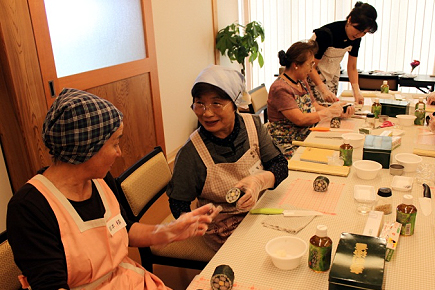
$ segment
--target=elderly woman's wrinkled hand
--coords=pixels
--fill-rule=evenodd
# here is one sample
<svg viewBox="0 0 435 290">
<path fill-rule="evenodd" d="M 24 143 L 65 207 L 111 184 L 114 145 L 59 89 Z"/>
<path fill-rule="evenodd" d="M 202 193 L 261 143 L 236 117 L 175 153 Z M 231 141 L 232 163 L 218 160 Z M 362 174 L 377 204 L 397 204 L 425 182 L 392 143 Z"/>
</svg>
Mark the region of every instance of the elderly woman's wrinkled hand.
<svg viewBox="0 0 435 290">
<path fill-rule="evenodd" d="M 341 114 L 341 118 L 349 118 L 354 115 L 355 111 L 355 107 L 353 105 L 346 107 L 346 112 L 342 112 Z"/>
<path fill-rule="evenodd" d="M 431 92 L 427 97 L 427 105 L 435 105 L 435 92 Z"/>
<path fill-rule="evenodd" d="M 162 224 L 156 225 L 154 230 L 154 234 L 162 234 L 166 236 L 164 244 L 170 243 L 175 241 L 179 241 L 195 236 L 201 236 L 205 234 L 208 229 L 208 226 L 212 221 L 219 213 L 222 209 L 221 205 L 217 207 L 210 203 L 205 205 L 190 212 L 183 214 L 176 220 L 168 224 Z"/>
</svg>

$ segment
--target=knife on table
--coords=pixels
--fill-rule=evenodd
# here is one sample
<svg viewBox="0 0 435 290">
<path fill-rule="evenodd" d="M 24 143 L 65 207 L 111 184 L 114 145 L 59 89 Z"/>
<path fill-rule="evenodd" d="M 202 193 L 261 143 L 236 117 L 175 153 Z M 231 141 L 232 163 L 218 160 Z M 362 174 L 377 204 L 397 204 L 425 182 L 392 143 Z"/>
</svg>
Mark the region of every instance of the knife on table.
<svg viewBox="0 0 435 290">
<path fill-rule="evenodd" d="M 351 129 L 338 128 L 320 127 L 313 127 L 308 129 L 311 131 L 326 132 L 353 132 L 353 130 Z"/>
<path fill-rule="evenodd" d="M 419 200 L 420 205 L 423 215 L 426 216 L 430 215 L 432 210 L 431 191 L 430 187 L 427 184 L 423 183 L 423 189 L 424 187 L 423 196 L 425 197 L 420 197 Z"/>
<path fill-rule="evenodd" d="M 287 217 L 294 216 L 304 216 L 321 215 L 325 215 L 321 212 L 309 210 L 287 210 L 275 208 L 258 208 L 250 210 L 250 214 L 254 214 L 275 215 L 281 215 L 281 214 Z"/>
</svg>

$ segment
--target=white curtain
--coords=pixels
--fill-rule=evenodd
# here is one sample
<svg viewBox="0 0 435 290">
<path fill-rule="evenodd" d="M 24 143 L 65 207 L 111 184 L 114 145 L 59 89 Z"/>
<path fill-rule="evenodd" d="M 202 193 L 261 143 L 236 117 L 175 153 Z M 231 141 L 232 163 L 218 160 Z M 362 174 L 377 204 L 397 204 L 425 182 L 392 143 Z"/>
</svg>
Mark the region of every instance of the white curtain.
<svg viewBox="0 0 435 290">
<path fill-rule="evenodd" d="M 430 75 L 434 73 L 435 43 L 435 26 L 433 17 L 435 10 L 435 0 L 366 0 L 365 2 L 370 4 L 376 8 L 378 15 L 377 21 L 379 30 L 373 34 L 367 34 L 363 37 L 359 53 L 357 66 L 359 70 L 367 71 L 376 70 L 391 72 L 400 72 L 410 73 L 411 69 L 410 63 L 414 60 L 420 60 L 420 66 L 414 70 L 413 74 L 426 74 Z M 265 32 L 265 42 L 261 45 L 265 63 L 263 68 L 259 68 L 258 63 L 254 63 L 252 70 L 252 77 L 251 88 L 265 82 L 268 89 L 274 80 L 279 68 L 278 51 L 282 50 L 286 51 L 294 42 L 311 38 L 313 30 L 333 21 L 345 20 L 357 1 L 352 0 L 240 0 L 249 2 L 249 11 L 244 13 L 249 16 L 249 21 L 255 20 L 263 24 Z M 415 89 L 402 88 L 402 92 L 416 92 Z M 347 56 L 345 56 L 341 65 L 346 70 Z M 343 84 L 340 89 L 348 89 L 348 84 Z"/>
</svg>

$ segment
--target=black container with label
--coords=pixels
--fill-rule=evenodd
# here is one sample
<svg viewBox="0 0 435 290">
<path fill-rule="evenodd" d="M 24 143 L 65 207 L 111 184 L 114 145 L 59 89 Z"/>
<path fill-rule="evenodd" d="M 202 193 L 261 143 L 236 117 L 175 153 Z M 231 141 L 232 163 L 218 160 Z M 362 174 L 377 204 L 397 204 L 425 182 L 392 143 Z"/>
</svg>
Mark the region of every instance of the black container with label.
<svg viewBox="0 0 435 290">
<path fill-rule="evenodd" d="M 409 108 L 408 104 L 410 104 L 406 101 L 401 101 L 389 99 L 382 99 L 378 101 L 382 106 L 381 111 L 381 115 L 387 115 L 390 117 L 394 117 L 397 115 L 404 114 L 408 114 L 409 112 Z"/>
<path fill-rule="evenodd" d="M 392 137 L 387 136 L 366 135 L 363 150 L 363 160 L 370 160 L 378 162 L 382 165 L 382 169 L 383 168 L 389 169 L 390 161 L 392 146 Z"/>
</svg>

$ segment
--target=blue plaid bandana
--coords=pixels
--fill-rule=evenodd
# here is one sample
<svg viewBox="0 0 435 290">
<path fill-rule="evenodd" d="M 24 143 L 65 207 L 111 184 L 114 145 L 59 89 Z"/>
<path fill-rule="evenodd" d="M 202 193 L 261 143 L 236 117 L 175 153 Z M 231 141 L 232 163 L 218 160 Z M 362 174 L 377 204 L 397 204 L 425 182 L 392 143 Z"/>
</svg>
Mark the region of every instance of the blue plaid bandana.
<svg viewBox="0 0 435 290">
<path fill-rule="evenodd" d="M 119 127 L 122 121 L 123 115 L 113 104 L 90 93 L 74 89 L 67 88 L 63 90 L 53 103 L 47 114 L 43 125 L 42 136 L 43 140 L 51 155 L 64 162 L 75 164 L 79 164 L 88 160 L 101 149 L 104 144 Z"/>
</svg>

